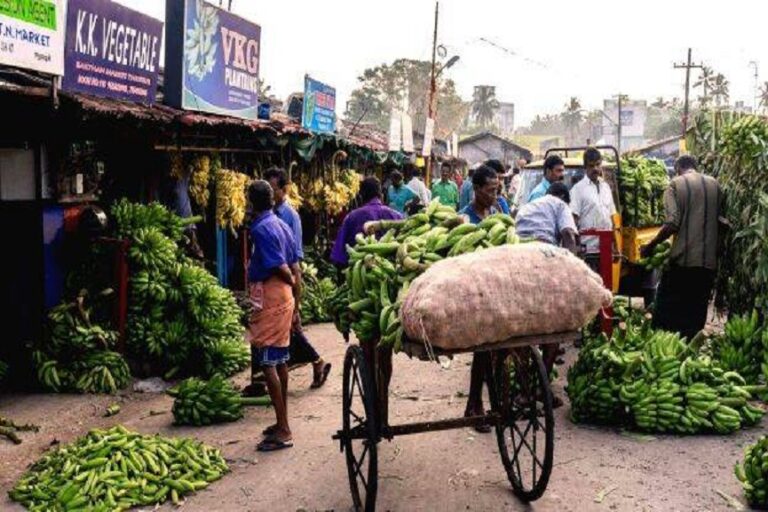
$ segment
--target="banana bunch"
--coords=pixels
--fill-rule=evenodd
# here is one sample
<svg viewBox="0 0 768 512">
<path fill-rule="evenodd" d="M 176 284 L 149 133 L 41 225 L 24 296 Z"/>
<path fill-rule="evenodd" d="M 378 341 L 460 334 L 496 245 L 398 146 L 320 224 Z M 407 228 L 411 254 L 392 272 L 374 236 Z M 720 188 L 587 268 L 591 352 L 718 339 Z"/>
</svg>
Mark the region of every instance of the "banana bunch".
<svg viewBox="0 0 768 512">
<path fill-rule="evenodd" d="M 117 339 L 118 333 L 91 322 L 91 309 L 84 304 L 88 294 L 83 290 L 74 301 L 62 303 L 53 307 L 47 315 L 47 339 L 46 348 L 48 352 L 59 354 L 64 353 L 79 353 L 98 350 L 105 350 L 114 347 Z M 100 296 L 106 296 L 112 290 L 105 290 Z"/>
<path fill-rule="evenodd" d="M 79 510 L 100 511 L 121 511 L 136 507 L 149 507 L 161 504 L 169 499 L 180 506 L 181 496 L 201 490 L 227 473 L 229 469 L 219 450 L 189 438 L 169 438 L 158 435 L 144 435 L 130 431 L 119 425 L 106 430 L 95 429 L 73 442 L 48 452 L 30 467 L 9 492 L 9 497 L 32 511 L 47 511 L 58 512 Z"/>
<path fill-rule="evenodd" d="M 286 199 L 289 204 L 294 210 L 298 211 L 303 205 L 304 201 L 296 184 L 291 182 L 287 184 L 287 188 Z"/>
<path fill-rule="evenodd" d="M 610 340 L 604 335 L 590 339 L 581 350 L 578 360 L 569 370 L 566 390 L 572 405 L 571 417 L 574 421 L 628 426 L 651 432 L 694 434 L 702 432 L 731 433 L 743 427 L 757 425 L 764 414 L 763 410 L 749 403 L 755 394 L 765 391 L 765 386 L 749 386 L 737 372 L 724 370 L 709 356 L 700 352 L 700 338 L 687 343 L 676 334 L 655 330 L 650 327 L 650 318 L 646 317 L 639 324 L 635 321 L 620 324 Z"/>
<path fill-rule="evenodd" d="M 245 218 L 247 205 L 246 190 L 247 186 L 251 179 L 248 175 L 229 170 L 221 169 L 215 174 L 216 184 L 216 217 L 218 225 L 224 229 L 229 229 L 234 233 L 242 225 Z"/>
<path fill-rule="evenodd" d="M 189 171 L 190 175 L 189 186 L 189 193 L 191 198 L 198 206 L 204 210 L 207 208 L 210 196 L 209 184 L 212 176 L 212 165 L 211 158 L 206 155 L 196 157 L 192 162 Z"/>
<path fill-rule="evenodd" d="M 230 382 L 220 375 L 214 375 L 210 380 L 206 381 L 195 378 L 186 379 L 176 386 L 168 390 L 168 394 L 174 398 L 173 410 L 174 421 L 175 425 L 207 425 L 238 420 L 243 417 L 243 405 L 268 405 L 264 397 L 250 398 L 243 398 Z"/>
<path fill-rule="evenodd" d="M 318 279 L 318 270 L 313 265 L 301 262 L 302 276 L 302 295 L 300 307 L 301 320 L 303 324 L 320 323 L 329 321 L 331 318 L 328 308 L 329 302 L 337 287 L 331 278 Z"/>
<path fill-rule="evenodd" d="M 79 393 L 98 393 L 113 394 L 124 388 L 130 383 L 131 377 L 129 368 L 125 360 L 119 353 L 108 351 L 90 353 L 83 359 L 76 361 L 72 364 L 72 372 L 75 378 L 74 387 Z"/>
<path fill-rule="evenodd" d="M 666 269 L 670 263 L 670 256 L 672 247 L 672 243 L 668 240 L 655 247 L 652 255 L 639 260 L 638 264 L 642 266 L 647 270 L 657 269 L 662 270 Z"/>
<path fill-rule="evenodd" d="M 205 375 L 212 376 L 218 373 L 227 376 L 233 375 L 247 368 L 250 364 L 250 350 L 248 345 L 238 338 L 218 340 L 205 348 L 203 354 Z"/>
<path fill-rule="evenodd" d="M 738 161 L 742 161 L 754 159 L 756 155 L 762 155 L 766 150 L 763 141 L 768 140 L 768 124 L 758 116 L 748 115 L 722 127 L 720 150 L 723 156 L 727 158 L 733 158 Z"/>
<path fill-rule="evenodd" d="M 203 217 L 191 217 L 184 219 L 176 215 L 159 203 L 154 202 L 147 205 L 131 202 L 123 198 L 112 205 L 110 209 L 111 222 L 114 228 L 114 236 L 118 238 L 132 240 L 139 230 L 153 228 L 157 229 L 174 242 L 179 242 L 183 238 L 185 229 L 190 225 L 200 221 Z"/>
<path fill-rule="evenodd" d="M 513 220 L 508 215 L 498 214 L 490 216 L 477 225 L 464 224 L 453 208 L 439 204 L 439 200 L 433 200 L 423 212 L 401 221 L 375 221 L 366 225 L 366 231 L 385 233 L 378 241 L 374 235 L 357 234 L 355 247 L 347 247 L 349 266 L 345 271 L 346 289 L 342 292 L 347 294 L 348 320 L 342 320 L 336 307 L 334 317 L 338 327 L 342 330 L 347 322 L 360 341 L 370 341 L 378 338 L 381 345 L 392 346 L 397 352 L 403 344 L 403 332 L 399 317 L 400 306 L 411 281 L 436 262 L 446 258 L 491 247 L 521 241 L 515 232 Z"/>
<path fill-rule="evenodd" d="M 328 179 L 318 178 L 301 182 L 301 191 L 296 193 L 298 197 L 303 196 L 303 204 L 310 210 L 317 213 L 324 212 L 331 216 L 335 216 L 342 212 L 357 196 L 360 186 L 360 175 L 354 170 L 350 169 L 343 171 L 332 171 Z"/>
<path fill-rule="evenodd" d="M 183 155 L 181 151 L 174 151 L 169 154 L 169 173 L 171 177 L 177 180 L 182 179 L 184 176 Z"/>
<path fill-rule="evenodd" d="M 178 258 L 178 246 L 169 238 L 156 228 L 140 228 L 133 236 L 128 254 L 131 262 L 133 265 L 149 272 L 156 271 L 163 271 L 174 266 Z"/>
<path fill-rule="evenodd" d="M 332 318 L 336 328 L 342 334 L 347 337 L 351 330 L 352 316 L 348 307 L 349 301 L 350 289 L 346 282 L 338 286 L 333 294 L 330 298 L 328 306 L 328 311 Z"/>
<path fill-rule="evenodd" d="M 754 508 L 764 509 L 768 507 L 768 436 L 761 436 L 755 443 L 746 447 L 744 451 L 744 460 L 740 463 L 737 462 L 734 467 L 735 476 L 741 483 L 745 495 L 750 506 Z"/>
<path fill-rule="evenodd" d="M 38 382 L 47 390 L 55 392 L 65 391 L 74 387 L 75 378 L 70 371 L 62 366 L 58 360 L 50 359 L 41 351 L 33 351 L 32 356 L 36 369 L 36 374 Z"/>
<path fill-rule="evenodd" d="M 661 225 L 664 219 L 663 192 L 670 182 L 663 161 L 637 156 L 631 157 L 623 157 L 619 177 L 619 188 L 622 199 L 623 210 L 622 215 L 628 225 L 635 227 L 643 227 Z"/>
<path fill-rule="evenodd" d="M 757 383 L 761 373 L 765 350 L 763 346 L 763 329 L 760 323 L 757 310 L 753 310 L 751 315 L 732 316 L 724 326 L 724 332 L 721 336 L 715 337 L 712 344 L 713 356 L 725 370 L 733 370 L 741 374 L 748 383 L 753 384 Z"/>
</svg>

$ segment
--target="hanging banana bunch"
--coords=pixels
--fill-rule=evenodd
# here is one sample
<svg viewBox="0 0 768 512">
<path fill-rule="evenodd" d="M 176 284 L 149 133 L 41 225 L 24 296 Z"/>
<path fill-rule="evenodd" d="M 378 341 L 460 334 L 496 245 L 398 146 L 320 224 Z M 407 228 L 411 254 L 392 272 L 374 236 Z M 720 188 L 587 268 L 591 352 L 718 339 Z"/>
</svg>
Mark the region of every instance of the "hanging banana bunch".
<svg viewBox="0 0 768 512">
<path fill-rule="evenodd" d="M 196 157 L 190 165 L 190 179 L 189 188 L 190 196 L 198 206 L 205 210 L 207 207 L 210 196 L 209 188 L 209 184 L 211 177 L 211 160 L 209 156 L 205 155 Z"/>
<path fill-rule="evenodd" d="M 304 200 L 300 194 L 298 187 L 293 180 L 293 169 L 299 164 L 295 161 L 292 161 L 288 169 L 288 181 L 286 199 L 292 208 L 297 211 L 303 204 Z"/>
<path fill-rule="evenodd" d="M 216 174 L 216 214 L 217 224 L 224 229 L 230 229 L 234 234 L 243 223 L 245 217 L 247 204 L 246 193 L 246 187 L 251 180 L 249 176 L 244 174 L 229 170 L 221 169 Z"/>
</svg>

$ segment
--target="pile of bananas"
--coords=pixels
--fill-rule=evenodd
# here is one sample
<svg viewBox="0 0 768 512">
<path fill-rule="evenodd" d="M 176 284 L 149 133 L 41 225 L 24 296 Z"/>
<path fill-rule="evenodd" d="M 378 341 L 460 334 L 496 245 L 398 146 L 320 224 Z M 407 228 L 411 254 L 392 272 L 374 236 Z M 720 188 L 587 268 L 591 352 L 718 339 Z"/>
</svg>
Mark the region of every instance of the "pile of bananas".
<svg viewBox="0 0 768 512">
<path fill-rule="evenodd" d="M 622 216 L 626 224 L 633 227 L 644 227 L 661 225 L 664 221 L 664 215 L 663 194 L 670 181 L 663 161 L 637 156 L 631 156 L 622 158 L 619 185 L 623 209 Z"/>
<path fill-rule="evenodd" d="M 173 410 L 174 421 L 175 425 L 189 425 L 200 426 L 235 421 L 243 417 L 243 406 L 250 405 L 269 405 L 269 397 L 243 398 L 229 381 L 219 375 L 215 375 L 210 380 L 206 381 L 195 378 L 186 379 L 176 386 L 168 390 L 168 394 L 174 398 Z"/>
<path fill-rule="evenodd" d="M 640 323 L 621 323 L 610 340 L 603 335 L 588 340 L 581 350 L 578 361 L 568 370 L 568 384 L 566 389 L 572 405 L 571 416 L 574 421 L 613 425 L 623 425 L 649 432 L 691 434 L 710 432 L 726 434 L 747 426 L 756 425 L 764 414 L 763 410 L 749 403 L 753 395 L 765 391 L 764 386 L 749 386 L 738 373 L 725 370 L 701 352 L 702 337 L 687 343 L 676 334 L 651 329 L 650 318 L 647 314 Z"/>
<path fill-rule="evenodd" d="M 768 508 L 768 436 L 761 436 L 755 443 L 746 447 L 744 451 L 744 459 L 742 463 L 736 463 L 734 467 L 734 471 L 737 478 L 741 483 L 745 495 L 750 506 L 757 509 L 763 509 Z"/>
<path fill-rule="evenodd" d="M 131 202 L 123 198 L 112 205 L 110 209 L 110 216 L 115 238 L 132 240 L 140 230 L 148 228 L 156 228 L 164 235 L 174 242 L 180 242 L 184 236 L 185 229 L 190 225 L 201 221 L 203 217 L 192 217 L 184 219 L 174 214 L 161 204 L 154 202 L 147 205 Z"/>
<path fill-rule="evenodd" d="M 245 218 L 247 204 L 246 189 L 251 179 L 248 175 L 229 170 L 221 169 L 215 174 L 216 182 L 216 217 L 218 225 L 223 229 L 230 229 L 234 234 L 241 227 Z"/>
<path fill-rule="evenodd" d="M 512 218 L 502 214 L 491 215 L 477 225 L 464 224 L 453 208 L 433 200 L 424 211 L 402 221 L 379 221 L 368 224 L 367 230 L 385 233 L 378 241 L 374 235 L 357 235 L 355 247 L 348 247 L 349 267 L 345 270 L 346 290 L 338 292 L 332 300 L 333 304 L 346 293 L 347 309 L 341 311 L 335 306 L 337 328 L 348 326 L 362 342 L 378 338 L 381 344 L 399 350 L 403 341 L 403 330 L 400 324 L 399 313 L 401 302 L 412 280 L 436 262 L 445 258 L 499 245 L 519 243 Z"/>
<path fill-rule="evenodd" d="M 302 182 L 303 187 L 300 195 L 304 197 L 304 203 L 308 209 L 316 213 L 324 212 L 331 216 L 336 216 L 346 208 L 358 194 L 360 186 L 360 175 L 354 170 L 350 169 L 343 171 L 335 171 L 330 174 L 329 179 L 319 178 Z"/>
<path fill-rule="evenodd" d="M 217 168 L 212 169 L 212 167 L 221 167 L 218 163 L 218 158 L 214 159 L 216 163 L 212 166 L 212 159 L 206 155 L 195 157 L 190 166 L 189 193 L 192 199 L 201 209 L 206 210 L 210 197 L 209 183 L 212 175 L 216 175 Z"/>
<path fill-rule="evenodd" d="M 300 307 L 301 320 L 303 324 L 308 325 L 314 323 L 319 323 L 331 321 L 331 315 L 327 308 L 330 300 L 337 288 L 333 280 L 327 277 L 319 279 L 317 268 L 310 264 L 301 262 L 302 276 L 302 295 Z"/>
<path fill-rule="evenodd" d="M 106 329 L 93 321 L 87 293 L 84 289 L 75 300 L 63 303 L 53 308 L 48 315 L 46 329 L 46 342 L 32 352 L 32 357 L 38 382 L 46 389 L 54 392 L 71 391 L 85 393 L 114 393 L 128 385 L 131 379 L 130 370 L 124 358 L 118 353 L 111 351 L 115 344 L 118 336 L 117 332 Z M 98 297 L 106 296 L 112 290 L 105 290 Z"/>
<path fill-rule="evenodd" d="M 638 264 L 642 266 L 647 270 L 652 270 L 656 269 L 663 270 L 669 266 L 670 262 L 670 255 L 672 247 L 672 243 L 668 240 L 655 247 L 652 255 L 639 260 Z"/>
<path fill-rule="evenodd" d="M 725 369 L 738 372 L 749 384 L 756 384 L 761 376 L 764 365 L 764 331 L 760 323 L 757 310 L 753 310 L 752 315 L 732 316 L 725 325 L 723 334 L 714 338 L 712 344 L 713 357 L 717 360 L 718 364 Z"/>
<path fill-rule="evenodd" d="M 71 510 L 118 511 L 140 506 L 147 507 L 161 504 L 170 498 L 176 504 L 180 504 L 182 496 L 205 488 L 230 470 L 218 450 L 193 439 L 142 435 L 118 425 L 107 430 L 95 429 L 72 443 L 49 452 L 31 466 L 9 493 L 11 499 L 20 503 L 31 511 L 67 511 Z"/>
<path fill-rule="evenodd" d="M 120 208 L 124 215 L 119 216 L 116 231 L 128 236 L 133 245 L 143 250 L 129 250 L 130 285 L 127 336 L 128 347 L 139 362 L 147 364 L 149 373 L 163 372 L 169 378 L 181 369 L 191 375 L 210 375 L 217 372 L 227 375 L 242 369 L 245 349 L 241 348 L 244 328 L 241 322 L 242 311 L 230 291 L 220 286 L 215 277 L 202 267 L 183 255 L 178 245 L 166 227 L 179 225 L 179 218 L 158 204 L 142 205 L 121 203 L 115 206 Z"/>
</svg>

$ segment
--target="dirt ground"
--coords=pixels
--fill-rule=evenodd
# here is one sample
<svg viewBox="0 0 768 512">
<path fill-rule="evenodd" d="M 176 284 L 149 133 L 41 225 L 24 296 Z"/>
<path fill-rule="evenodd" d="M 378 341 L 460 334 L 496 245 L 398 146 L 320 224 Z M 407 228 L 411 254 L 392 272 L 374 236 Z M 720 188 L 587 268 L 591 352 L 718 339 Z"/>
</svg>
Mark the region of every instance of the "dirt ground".
<svg viewBox="0 0 768 512">
<path fill-rule="evenodd" d="M 670 436 L 643 436 L 612 430 L 573 425 L 568 419 L 568 403 L 556 412 L 555 465 L 547 492 L 540 500 L 526 507 L 512 493 L 500 462 L 494 434 L 481 435 L 465 429 L 404 437 L 379 445 L 379 511 L 457 511 L 461 510 L 560 511 L 720 511 L 741 509 L 745 506 L 731 468 L 745 446 L 765 431 L 761 427 L 729 436 L 674 437 Z M 15 480 L 53 441 L 67 442 L 93 428 L 121 423 L 139 432 L 194 437 L 221 448 L 233 471 L 204 491 L 188 498 L 182 508 L 192 511 L 346 511 L 352 509 L 344 459 L 332 437 L 341 422 L 341 374 L 345 344 L 330 324 L 308 327 L 309 337 L 334 367 L 326 387 L 310 392 L 311 371 L 305 367 L 292 373 L 289 411 L 296 447 L 278 453 L 260 454 L 254 450 L 262 429 L 274 420 L 272 409 L 249 408 L 244 420 L 216 427 L 180 428 L 171 426 L 171 399 L 163 394 L 126 393 L 117 397 L 62 395 L 8 395 L 0 397 L 0 413 L 19 422 L 30 422 L 42 426 L 38 434 L 23 434 L 24 444 L 17 446 L 0 439 L 0 510 L 22 510 L 5 496 Z M 468 357 L 455 358 L 449 368 L 398 356 L 395 360 L 391 397 L 392 423 L 461 416 L 464 404 L 460 394 L 468 389 Z M 123 410 L 113 418 L 102 418 L 106 405 L 120 403 Z M 565 371 L 561 369 L 556 389 L 562 396 Z M 236 379 L 242 384 L 246 378 L 245 373 Z M 573 359 L 574 349 L 569 349 L 568 359 Z"/>
</svg>

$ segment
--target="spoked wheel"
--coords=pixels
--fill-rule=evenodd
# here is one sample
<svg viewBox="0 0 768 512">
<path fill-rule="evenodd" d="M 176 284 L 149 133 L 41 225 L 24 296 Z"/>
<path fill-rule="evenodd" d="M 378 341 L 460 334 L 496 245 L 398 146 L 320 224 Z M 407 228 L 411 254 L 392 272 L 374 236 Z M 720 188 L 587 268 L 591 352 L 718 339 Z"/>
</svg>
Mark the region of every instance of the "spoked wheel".
<svg viewBox="0 0 768 512">
<path fill-rule="evenodd" d="M 502 461 L 515 494 L 524 501 L 534 501 L 542 496 L 548 484 L 553 464 L 554 434 L 554 422 L 551 390 L 547 373 L 539 349 L 535 347 L 522 347 L 499 353 L 496 359 L 494 376 L 495 392 L 491 398 L 494 409 L 501 417 L 496 427 L 497 438 Z"/>
<path fill-rule="evenodd" d="M 378 436 L 374 412 L 375 394 L 373 380 L 361 347 L 355 345 L 348 348 L 345 356 L 343 378 L 343 411 L 341 439 L 342 449 L 345 453 L 351 493 L 356 511 L 374 512 L 378 483 L 377 452 Z"/>
</svg>

